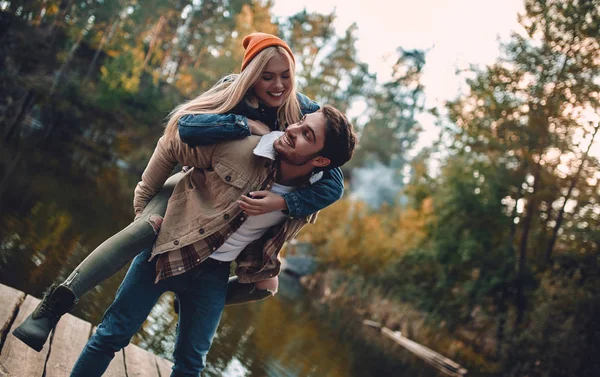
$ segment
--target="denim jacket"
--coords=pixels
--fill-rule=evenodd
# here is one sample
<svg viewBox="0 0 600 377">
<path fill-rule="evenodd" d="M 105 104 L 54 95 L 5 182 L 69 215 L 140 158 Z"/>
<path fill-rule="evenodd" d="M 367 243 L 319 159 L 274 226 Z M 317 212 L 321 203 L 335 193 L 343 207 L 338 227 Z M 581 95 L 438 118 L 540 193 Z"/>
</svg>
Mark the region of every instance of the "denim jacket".
<svg viewBox="0 0 600 377">
<path fill-rule="evenodd" d="M 251 135 L 247 121 L 248 118 L 263 122 L 273 130 L 279 129 L 276 109 L 267 107 L 260 103 L 256 108 L 250 105 L 249 101 L 243 100 L 231 112 L 224 114 L 206 114 L 184 115 L 178 120 L 178 129 L 181 140 L 192 147 L 200 145 L 209 145 L 228 140 L 241 139 Z M 309 187 L 284 194 L 283 197 L 286 202 L 290 217 L 295 218 L 304 217 L 323 209 L 342 197 L 344 190 L 343 176 L 340 168 L 325 170 L 321 179 L 314 183 Z M 297 93 L 302 115 L 313 113 L 320 108 L 318 104 L 301 93 Z"/>
</svg>

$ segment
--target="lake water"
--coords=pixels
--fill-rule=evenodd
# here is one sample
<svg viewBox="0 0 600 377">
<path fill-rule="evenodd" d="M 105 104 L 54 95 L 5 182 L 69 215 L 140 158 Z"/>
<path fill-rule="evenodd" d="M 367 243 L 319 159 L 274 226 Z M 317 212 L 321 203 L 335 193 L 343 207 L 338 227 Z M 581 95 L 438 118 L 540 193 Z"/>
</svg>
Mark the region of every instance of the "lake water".
<svg viewBox="0 0 600 377">
<path fill-rule="evenodd" d="M 379 376 L 440 376 L 438 372 L 399 347 L 384 342 L 385 346 L 374 340 L 381 335 L 366 329 L 353 317 L 331 311 L 309 296 L 296 278 L 281 274 L 279 293 L 273 298 L 257 303 L 226 308 L 215 340 L 209 353 L 204 376 L 251 377 L 276 376 L 362 377 Z M 4 188 L 0 203 L 0 282 L 39 297 L 50 283 L 63 280 L 70 272 L 94 247 L 130 221 L 128 204 L 105 192 L 111 185 L 82 183 L 72 176 L 58 177 L 50 172 L 32 169 L 16 173 Z M 158 303 L 133 342 L 166 358 L 171 358 L 177 317 L 173 310 L 172 296 L 167 294 Z M 96 325 L 114 297 L 115 292 L 125 273 L 125 268 L 82 298 L 72 313 Z"/>
</svg>

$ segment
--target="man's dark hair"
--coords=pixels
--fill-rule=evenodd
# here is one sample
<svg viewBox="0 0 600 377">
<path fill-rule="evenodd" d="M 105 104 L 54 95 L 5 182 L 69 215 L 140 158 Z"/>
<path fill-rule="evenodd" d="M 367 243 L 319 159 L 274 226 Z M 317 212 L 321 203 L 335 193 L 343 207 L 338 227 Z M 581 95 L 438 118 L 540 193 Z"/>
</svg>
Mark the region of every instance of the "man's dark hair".
<svg viewBox="0 0 600 377">
<path fill-rule="evenodd" d="M 332 106 L 326 105 L 320 110 L 326 118 L 325 140 L 323 149 L 318 154 L 329 159 L 331 164 L 326 167 L 331 169 L 342 166 L 351 159 L 356 144 L 357 138 L 352 125 L 344 114 Z"/>
</svg>

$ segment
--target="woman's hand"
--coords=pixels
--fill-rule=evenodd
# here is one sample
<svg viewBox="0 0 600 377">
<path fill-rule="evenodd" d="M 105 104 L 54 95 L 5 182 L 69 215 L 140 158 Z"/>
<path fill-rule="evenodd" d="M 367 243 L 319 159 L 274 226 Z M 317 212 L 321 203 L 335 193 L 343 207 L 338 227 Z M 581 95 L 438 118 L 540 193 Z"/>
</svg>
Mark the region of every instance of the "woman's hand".
<svg viewBox="0 0 600 377">
<path fill-rule="evenodd" d="M 237 201 L 241 208 L 247 215 L 254 216 L 280 210 L 287 210 L 287 204 L 282 196 L 273 193 L 269 191 L 258 191 L 250 193 L 250 196 L 244 195 Z"/>
<path fill-rule="evenodd" d="M 259 121 L 248 119 L 247 120 L 247 121 L 251 134 L 261 136 L 267 134 L 271 131 L 269 127 L 265 124 Z"/>
</svg>

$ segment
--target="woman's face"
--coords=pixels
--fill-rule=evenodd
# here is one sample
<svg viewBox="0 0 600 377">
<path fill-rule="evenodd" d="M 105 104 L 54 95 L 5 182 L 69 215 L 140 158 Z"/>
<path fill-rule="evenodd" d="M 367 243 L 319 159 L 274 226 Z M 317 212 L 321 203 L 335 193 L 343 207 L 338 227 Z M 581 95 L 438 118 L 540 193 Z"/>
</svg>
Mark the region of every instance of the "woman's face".
<svg viewBox="0 0 600 377">
<path fill-rule="evenodd" d="M 289 95 L 292 88 L 291 74 L 289 64 L 285 56 L 278 54 L 269 60 L 258 80 L 254 85 L 254 91 L 259 100 L 264 104 L 270 107 L 276 108 L 282 105 L 285 100 Z"/>
</svg>

